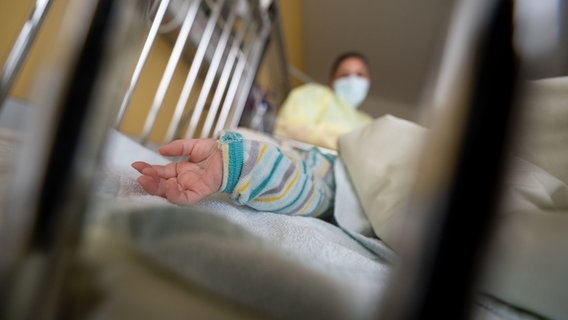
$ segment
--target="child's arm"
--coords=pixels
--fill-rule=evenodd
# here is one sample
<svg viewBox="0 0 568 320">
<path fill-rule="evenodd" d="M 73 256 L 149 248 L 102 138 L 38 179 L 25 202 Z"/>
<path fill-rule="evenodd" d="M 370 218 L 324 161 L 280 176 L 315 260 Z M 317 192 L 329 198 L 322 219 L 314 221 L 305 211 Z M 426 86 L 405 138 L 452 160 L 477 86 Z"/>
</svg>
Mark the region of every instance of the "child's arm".
<svg viewBox="0 0 568 320">
<path fill-rule="evenodd" d="M 220 190 L 229 194 L 237 203 L 249 206 L 259 210 L 294 215 L 321 216 L 333 204 L 335 185 L 333 173 L 333 158 L 323 154 L 315 148 L 307 152 L 286 152 L 274 145 L 256 141 L 244 140 L 239 133 L 227 132 L 220 140 L 223 153 L 224 170 L 222 186 Z"/>
<path fill-rule="evenodd" d="M 239 133 L 227 132 L 218 141 L 211 139 L 195 139 L 177 140 L 160 148 L 160 154 L 167 156 L 188 156 L 188 160 L 164 165 L 152 165 L 142 162 L 136 162 L 131 165 L 143 175 L 137 180 L 147 192 L 166 198 L 175 204 L 190 205 L 218 191 L 229 193 L 232 199 L 239 203 L 260 210 L 286 214 L 320 216 L 332 205 L 334 195 L 333 158 L 325 155 L 314 149 L 304 153 L 285 152 L 273 145 L 261 142 L 244 140 Z"/>
</svg>

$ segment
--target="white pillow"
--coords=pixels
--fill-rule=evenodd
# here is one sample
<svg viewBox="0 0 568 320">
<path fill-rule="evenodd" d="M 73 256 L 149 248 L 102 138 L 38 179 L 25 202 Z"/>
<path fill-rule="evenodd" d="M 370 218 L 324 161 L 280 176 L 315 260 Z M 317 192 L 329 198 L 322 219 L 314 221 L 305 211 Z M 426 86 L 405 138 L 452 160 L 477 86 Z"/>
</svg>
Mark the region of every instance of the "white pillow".
<svg viewBox="0 0 568 320">
<path fill-rule="evenodd" d="M 515 151 L 520 157 L 533 163 L 568 184 L 568 76 L 564 77 L 550 78 L 528 82 L 526 86 L 526 95 L 523 99 L 523 107 L 524 113 L 519 124 L 520 135 L 517 140 Z"/>
<path fill-rule="evenodd" d="M 523 98 L 524 113 L 518 127 L 520 131 L 513 151 L 521 158 L 513 158 L 510 175 L 505 185 L 505 202 L 502 214 L 498 216 L 498 223 L 495 238 L 491 244 L 486 265 L 486 278 L 482 283 L 480 290 L 507 302 L 552 319 L 568 319 L 568 305 L 565 301 L 568 294 L 568 272 L 568 166 L 568 76 L 538 80 L 527 83 L 526 94 Z"/>
<path fill-rule="evenodd" d="M 402 231 L 402 213 L 409 197 L 414 178 L 414 171 L 426 137 L 427 129 L 415 123 L 390 115 L 386 115 L 376 119 L 370 124 L 340 137 L 338 142 L 340 158 L 344 164 L 350 176 L 363 209 L 373 228 L 375 234 L 394 250 L 398 249 Z"/>
<path fill-rule="evenodd" d="M 509 163 L 510 169 L 504 182 L 503 206 L 501 210 L 503 214 L 520 211 L 532 211 L 537 212 L 545 210 L 549 210 L 568 209 L 568 186 L 563 181 L 552 175 L 538 166 L 524 159 L 516 157 L 512 157 Z"/>
<path fill-rule="evenodd" d="M 481 292 L 487 293 L 511 304 L 551 318 L 563 319 L 568 317 L 568 305 L 564 301 L 567 295 L 568 243 L 568 188 L 562 177 L 567 168 L 543 160 L 556 159 L 568 149 L 554 144 L 543 144 L 544 141 L 559 141 L 568 135 L 552 140 L 545 140 L 544 135 L 552 134 L 547 128 L 556 131 L 568 130 L 559 125 L 546 126 L 545 122 L 558 124 L 566 119 L 553 120 L 555 115 L 565 114 L 568 104 L 564 106 L 548 104 L 553 97 L 543 95 L 530 101 L 534 108 L 545 108 L 548 112 L 537 119 L 543 136 L 542 140 L 531 142 L 527 149 L 538 150 L 537 165 L 522 158 L 512 157 L 509 175 L 505 182 L 504 202 L 498 220 L 497 236 L 491 244 L 486 265 L 486 277 L 479 288 Z M 349 174 L 366 216 L 369 220 L 376 235 L 394 250 L 399 251 L 400 240 L 404 237 L 402 225 L 405 206 L 410 195 L 415 171 L 427 134 L 427 129 L 408 121 L 388 115 L 377 119 L 369 125 L 345 135 L 339 139 L 339 155 Z M 555 85 L 549 93 L 555 96 L 558 82 L 551 81 L 539 85 Z M 533 151 L 522 156 L 536 155 Z"/>
</svg>

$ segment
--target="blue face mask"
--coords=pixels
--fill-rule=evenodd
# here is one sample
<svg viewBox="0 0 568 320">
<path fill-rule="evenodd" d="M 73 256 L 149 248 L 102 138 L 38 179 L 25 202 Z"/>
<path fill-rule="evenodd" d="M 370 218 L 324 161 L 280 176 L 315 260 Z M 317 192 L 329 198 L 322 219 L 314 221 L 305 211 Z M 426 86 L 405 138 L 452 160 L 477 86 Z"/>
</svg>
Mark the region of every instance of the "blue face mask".
<svg viewBox="0 0 568 320">
<path fill-rule="evenodd" d="M 369 88 L 369 81 L 362 77 L 355 75 L 344 77 L 335 80 L 333 84 L 333 88 L 337 96 L 346 103 L 354 108 L 358 108 L 363 101 L 367 95 Z"/>
</svg>

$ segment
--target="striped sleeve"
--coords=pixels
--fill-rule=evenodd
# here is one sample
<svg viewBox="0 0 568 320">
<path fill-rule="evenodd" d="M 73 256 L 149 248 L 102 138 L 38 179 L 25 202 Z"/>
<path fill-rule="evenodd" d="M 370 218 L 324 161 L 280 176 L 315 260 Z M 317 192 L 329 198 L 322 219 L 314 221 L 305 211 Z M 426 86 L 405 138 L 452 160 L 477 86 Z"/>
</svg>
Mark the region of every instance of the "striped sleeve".
<svg viewBox="0 0 568 320">
<path fill-rule="evenodd" d="M 332 206 L 335 188 L 335 183 L 333 175 L 333 166 L 334 158 L 322 153 L 316 148 L 303 152 L 284 151 L 272 144 L 257 141 L 245 140 L 240 134 L 232 132 L 226 132 L 219 140 L 222 152 L 224 169 L 221 191 L 227 193 L 237 204 L 244 205 L 263 211 L 269 211 L 283 214 L 309 216 L 321 216 Z"/>
</svg>

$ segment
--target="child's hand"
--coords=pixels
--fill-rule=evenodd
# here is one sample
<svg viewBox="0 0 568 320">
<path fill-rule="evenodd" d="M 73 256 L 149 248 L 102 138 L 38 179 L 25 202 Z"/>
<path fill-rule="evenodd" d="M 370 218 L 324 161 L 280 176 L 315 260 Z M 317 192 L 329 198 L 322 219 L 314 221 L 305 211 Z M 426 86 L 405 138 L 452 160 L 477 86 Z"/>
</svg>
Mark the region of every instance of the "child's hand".
<svg viewBox="0 0 568 320">
<path fill-rule="evenodd" d="M 188 160 L 162 165 L 152 165 L 139 161 L 132 163 L 132 167 L 139 171 L 142 175 L 137 180 L 147 193 L 163 197 L 176 204 L 183 205 L 191 205 L 218 191 L 221 187 L 223 174 L 223 166 L 221 150 L 217 149 L 217 141 L 213 139 L 188 139 L 184 140 L 177 140 L 163 146 L 159 150 L 163 156 L 188 156 Z"/>
</svg>

